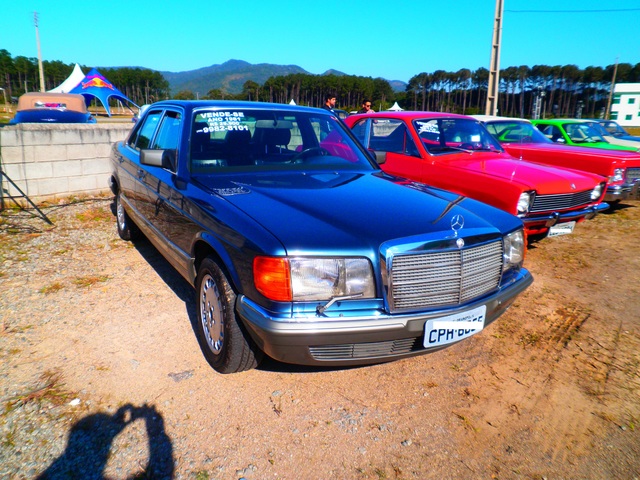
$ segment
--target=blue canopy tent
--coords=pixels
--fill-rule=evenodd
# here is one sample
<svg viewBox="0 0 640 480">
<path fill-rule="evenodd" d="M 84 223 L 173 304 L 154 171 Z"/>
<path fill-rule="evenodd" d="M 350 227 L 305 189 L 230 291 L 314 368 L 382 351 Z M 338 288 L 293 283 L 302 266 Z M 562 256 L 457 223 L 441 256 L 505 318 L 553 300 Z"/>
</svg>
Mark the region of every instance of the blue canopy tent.
<svg viewBox="0 0 640 480">
<path fill-rule="evenodd" d="M 82 81 L 75 86 L 69 93 L 74 93 L 83 95 L 88 107 L 94 97 L 98 99 L 104 107 L 107 115 L 111 116 L 111 112 L 109 106 L 109 99 L 112 97 L 125 103 L 131 104 L 138 108 L 140 107 L 129 99 L 101 74 L 98 70 L 94 68 L 84 77 Z"/>
</svg>

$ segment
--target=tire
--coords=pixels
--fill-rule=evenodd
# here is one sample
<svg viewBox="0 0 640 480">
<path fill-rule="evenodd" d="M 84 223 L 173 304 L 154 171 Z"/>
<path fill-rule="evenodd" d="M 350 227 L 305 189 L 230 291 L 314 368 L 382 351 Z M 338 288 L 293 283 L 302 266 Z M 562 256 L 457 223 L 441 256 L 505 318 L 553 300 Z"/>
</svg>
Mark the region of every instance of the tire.
<svg viewBox="0 0 640 480">
<path fill-rule="evenodd" d="M 116 224 L 118 233 L 121 239 L 128 241 L 136 240 L 140 235 L 140 231 L 133 221 L 130 218 L 126 212 L 120 198 L 120 192 L 118 192 L 115 197 L 116 211 Z"/>
<path fill-rule="evenodd" d="M 196 333 L 201 348 L 206 359 L 213 369 L 222 374 L 235 373 L 252 369 L 258 365 L 263 355 L 244 328 L 237 319 L 235 313 L 235 305 L 236 295 L 223 272 L 212 258 L 208 257 L 201 262 L 196 279 L 197 310 Z"/>
</svg>

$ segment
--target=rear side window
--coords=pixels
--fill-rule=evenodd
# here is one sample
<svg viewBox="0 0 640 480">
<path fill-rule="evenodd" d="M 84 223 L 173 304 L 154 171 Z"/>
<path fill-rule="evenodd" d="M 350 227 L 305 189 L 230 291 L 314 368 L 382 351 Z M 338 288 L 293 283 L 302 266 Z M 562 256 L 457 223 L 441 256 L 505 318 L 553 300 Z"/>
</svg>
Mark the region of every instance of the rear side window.
<svg viewBox="0 0 640 480">
<path fill-rule="evenodd" d="M 162 111 L 158 111 L 154 112 L 150 112 L 145 118 L 139 127 L 133 134 L 129 142 L 129 145 L 138 150 L 143 149 L 147 149 L 151 145 L 151 141 L 161 116 Z"/>
<path fill-rule="evenodd" d="M 391 119 L 376 119 L 371 123 L 372 127 L 370 142 L 370 147 L 375 150 L 415 156 L 419 156 L 416 146 L 409 134 L 408 128 L 403 121 Z"/>
<path fill-rule="evenodd" d="M 418 151 L 405 123 L 399 120 L 391 119 L 364 119 L 355 124 L 352 130 L 353 133 L 363 144 L 367 142 L 368 136 L 368 148 L 377 151 L 388 152 L 415 156 L 419 156 Z"/>
</svg>

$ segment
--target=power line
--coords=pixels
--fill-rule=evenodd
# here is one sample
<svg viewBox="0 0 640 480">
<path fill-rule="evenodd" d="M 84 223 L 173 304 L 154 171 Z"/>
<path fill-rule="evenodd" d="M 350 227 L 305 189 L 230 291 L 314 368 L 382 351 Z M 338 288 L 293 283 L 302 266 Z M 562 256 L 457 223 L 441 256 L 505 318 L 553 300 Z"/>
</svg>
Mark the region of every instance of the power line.
<svg viewBox="0 0 640 480">
<path fill-rule="evenodd" d="M 505 12 L 514 13 L 602 13 L 621 12 L 640 11 L 640 8 L 631 8 L 627 9 L 613 9 L 591 10 L 505 10 Z"/>
</svg>

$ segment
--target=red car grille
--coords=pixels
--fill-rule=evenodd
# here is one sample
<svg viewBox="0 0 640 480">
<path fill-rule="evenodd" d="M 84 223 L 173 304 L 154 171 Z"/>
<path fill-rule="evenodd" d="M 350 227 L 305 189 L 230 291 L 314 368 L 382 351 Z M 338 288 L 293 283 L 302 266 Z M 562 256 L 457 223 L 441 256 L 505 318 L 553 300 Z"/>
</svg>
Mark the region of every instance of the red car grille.
<svg viewBox="0 0 640 480">
<path fill-rule="evenodd" d="M 541 195 L 537 195 L 530 211 L 532 213 L 555 211 L 564 211 L 588 205 L 594 202 L 591 197 L 592 189 L 580 192 L 567 194 Z"/>
<path fill-rule="evenodd" d="M 626 182 L 629 183 L 634 183 L 640 180 L 640 168 L 628 168 L 626 171 Z"/>
</svg>

